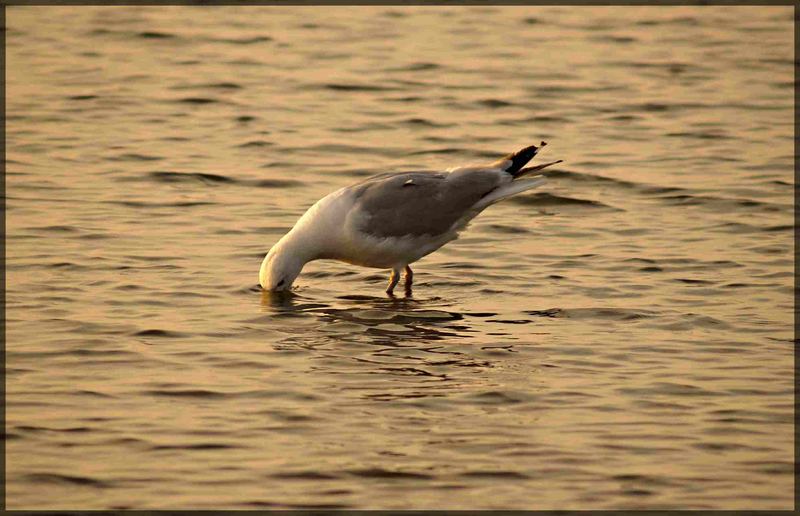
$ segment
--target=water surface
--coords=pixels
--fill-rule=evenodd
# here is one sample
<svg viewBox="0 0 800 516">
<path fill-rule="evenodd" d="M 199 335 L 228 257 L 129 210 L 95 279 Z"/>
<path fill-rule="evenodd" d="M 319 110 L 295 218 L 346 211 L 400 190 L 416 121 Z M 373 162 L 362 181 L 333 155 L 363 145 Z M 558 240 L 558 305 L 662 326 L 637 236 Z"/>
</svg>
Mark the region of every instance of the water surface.
<svg viewBox="0 0 800 516">
<path fill-rule="evenodd" d="M 391 7 L 325 8 L 43 7 L 7 9 L 6 503 L 10 509 L 250 509 L 254 508 L 489 509 L 790 509 L 793 501 L 793 10 L 761 7 L 575 8 L 560 7 Z M 382 294 L 388 273 L 331 262 L 311 263 L 290 296 L 269 295 L 257 287 L 258 267 L 268 249 L 314 201 L 333 190 L 387 169 L 420 171 L 489 160 L 546 139 L 542 160 L 563 159 L 545 187 L 488 209 L 458 241 L 417 263 L 414 296 L 391 299 Z"/>
</svg>

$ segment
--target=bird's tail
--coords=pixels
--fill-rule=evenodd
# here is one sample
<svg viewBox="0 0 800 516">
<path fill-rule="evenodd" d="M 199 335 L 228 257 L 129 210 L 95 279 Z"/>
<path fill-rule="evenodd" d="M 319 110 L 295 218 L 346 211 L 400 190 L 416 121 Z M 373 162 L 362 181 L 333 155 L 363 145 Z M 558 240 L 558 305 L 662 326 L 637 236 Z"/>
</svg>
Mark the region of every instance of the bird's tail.
<svg viewBox="0 0 800 516">
<path fill-rule="evenodd" d="M 473 208 L 479 212 L 490 205 L 512 196 L 544 184 L 546 180 L 544 176 L 537 176 L 532 178 L 518 179 L 499 187 L 481 199 Z"/>
<path fill-rule="evenodd" d="M 492 165 L 503 170 L 515 177 L 520 177 L 525 169 L 522 168 L 548 143 L 542 141 L 538 147 L 534 145 L 525 148 L 502 158 Z"/>
<path fill-rule="evenodd" d="M 527 176 L 551 166 L 563 162 L 560 160 L 531 167 L 523 168 L 546 144 L 543 140 L 539 146 L 530 146 L 509 155 L 494 163 L 494 167 L 499 168 L 512 175 L 513 179 L 510 183 L 500 186 L 484 197 L 474 206 L 474 210 L 481 211 L 490 205 L 512 196 L 544 184 L 546 181 L 544 175 Z"/>
<path fill-rule="evenodd" d="M 520 178 L 531 174 L 531 173 L 539 171 L 556 164 L 564 162 L 562 160 L 556 160 L 556 161 L 543 164 L 531 167 L 521 169 L 515 177 L 516 182 L 516 178 Z"/>
</svg>

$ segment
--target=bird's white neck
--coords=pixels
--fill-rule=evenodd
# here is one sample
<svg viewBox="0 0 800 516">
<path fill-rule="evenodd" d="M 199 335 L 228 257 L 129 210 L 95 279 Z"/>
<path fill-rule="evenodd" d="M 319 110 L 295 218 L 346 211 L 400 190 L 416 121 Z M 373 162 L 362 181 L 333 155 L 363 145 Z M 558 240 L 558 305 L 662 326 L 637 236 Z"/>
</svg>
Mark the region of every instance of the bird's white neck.
<svg viewBox="0 0 800 516">
<path fill-rule="evenodd" d="M 262 262 L 259 275 L 259 281 L 263 289 L 272 290 L 288 290 L 302 270 L 306 263 L 317 258 L 318 250 L 312 237 L 300 228 L 295 228 L 279 240 L 269 251 Z"/>
<path fill-rule="evenodd" d="M 348 205 L 342 196 L 340 190 L 322 199 L 306 211 L 290 232 L 280 239 L 269 252 L 262 263 L 259 277 L 262 288 L 270 290 L 286 290 L 299 274 L 306 263 L 315 259 L 332 257 L 331 249 L 336 249 L 343 236 L 343 228 Z M 284 283 L 278 287 L 283 278 Z"/>
</svg>

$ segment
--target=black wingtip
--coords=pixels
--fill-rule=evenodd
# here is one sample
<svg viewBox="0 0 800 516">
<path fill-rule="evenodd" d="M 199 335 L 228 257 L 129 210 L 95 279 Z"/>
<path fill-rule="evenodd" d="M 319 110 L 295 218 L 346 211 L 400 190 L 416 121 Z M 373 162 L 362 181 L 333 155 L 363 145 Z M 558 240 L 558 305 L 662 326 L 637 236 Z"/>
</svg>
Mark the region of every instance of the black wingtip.
<svg viewBox="0 0 800 516">
<path fill-rule="evenodd" d="M 513 162 L 506 169 L 506 171 L 516 177 L 519 172 L 539 151 L 543 147 L 548 144 L 542 140 L 539 147 L 533 145 L 511 154 L 504 158 Z"/>
</svg>

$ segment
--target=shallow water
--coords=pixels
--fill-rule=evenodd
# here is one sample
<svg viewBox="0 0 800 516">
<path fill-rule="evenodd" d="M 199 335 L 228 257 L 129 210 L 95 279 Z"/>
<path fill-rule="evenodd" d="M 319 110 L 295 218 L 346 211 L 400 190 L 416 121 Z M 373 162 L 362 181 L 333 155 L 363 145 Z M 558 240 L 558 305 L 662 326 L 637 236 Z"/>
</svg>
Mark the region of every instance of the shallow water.
<svg viewBox="0 0 800 516">
<path fill-rule="evenodd" d="M 791 8 L 679 7 L 660 8 L 472 7 L 362 8 L 7 8 L 6 502 L 9 509 L 152 508 L 617 509 L 621 508 L 784 509 L 793 508 L 793 21 Z M 383 169 L 434 169 L 489 160 L 543 139 L 550 142 L 538 162 L 564 158 L 545 187 L 489 209 L 456 241 L 416 264 L 414 298 L 389 299 L 382 293 L 388 273 L 326 261 L 309 264 L 290 297 L 264 294 L 256 284 L 260 260 L 316 198 Z"/>
</svg>

